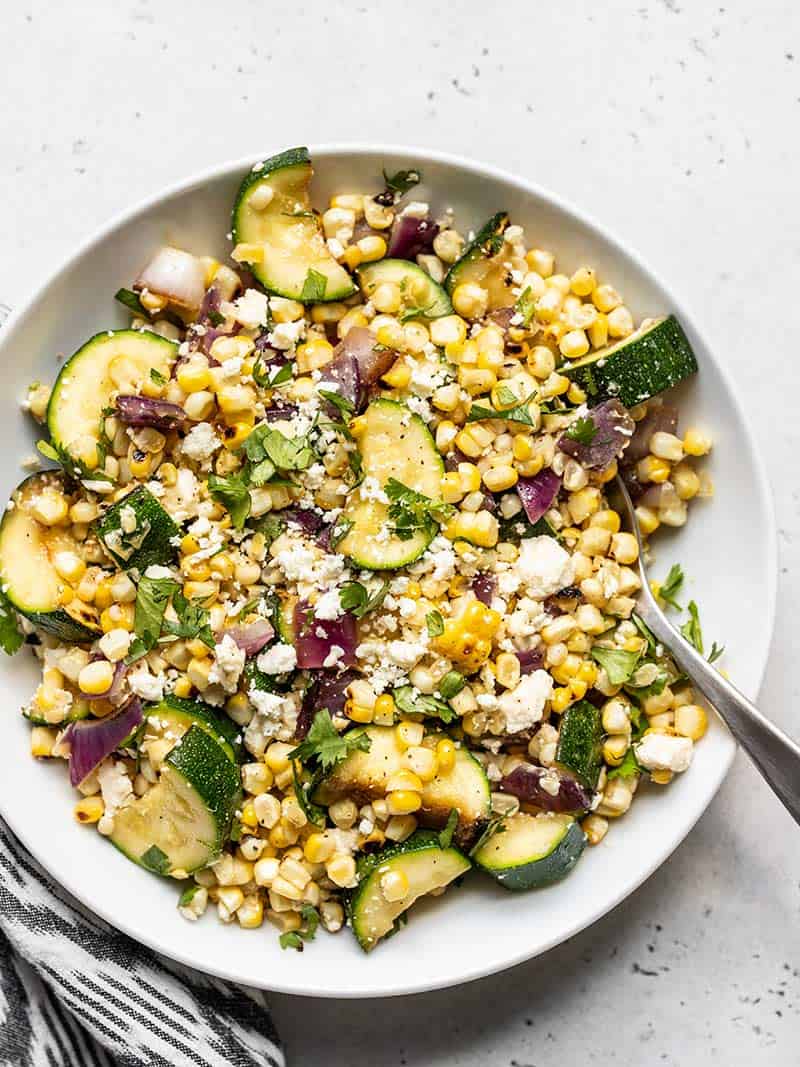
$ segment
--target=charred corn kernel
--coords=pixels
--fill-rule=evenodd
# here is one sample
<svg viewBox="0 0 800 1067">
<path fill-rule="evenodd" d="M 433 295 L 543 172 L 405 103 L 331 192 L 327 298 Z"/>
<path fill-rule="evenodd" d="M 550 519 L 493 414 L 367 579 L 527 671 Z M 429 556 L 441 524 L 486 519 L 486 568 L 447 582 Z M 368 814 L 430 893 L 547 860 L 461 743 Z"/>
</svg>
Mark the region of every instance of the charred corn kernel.
<svg viewBox="0 0 800 1067">
<path fill-rule="evenodd" d="M 194 557 L 184 557 L 181 561 L 181 571 L 189 578 L 198 582 L 204 582 L 210 578 L 211 573 L 210 564 L 208 560 L 204 558 L 198 559 Z"/>
<path fill-rule="evenodd" d="M 182 554 L 187 555 L 193 554 L 199 551 L 201 546 L 197 538 L 190 534 L 187 534 L 181 538 L 180 545 L 180 550 Z"/>
<path fill-rule="evenodd" d="M 307 374 L 326 366 L 333 358 L 333 346 L 324 338 L 315 337 L 310 339 L 297 347 L 296 355 L 298 373 Z"/>
<path fill-rule="evenodd" d="M 585 817 L 581 822 L 581 826 L 586 836 L 589 845 L 598 845 L 604 838 L 608 830 L 608 822 L 604 817 L 592 814 Z"/>
<path fill-rule="evenodd" d="M 461 485 L 458 473 L 453 471 L 444 474 L 441 479 L 441 490 L 442 498 L 445 503 L 454 504 L 458 503 L 464 495 Z"/>
<path fill-rule="evenodd" d="M 674 728 L 678 734 L 696 741 L 703 737 L 707 729 L 707 717 L 704 707 L 693 704 L 687 704 L 675 708 L 674 717 Z"/>
<path fill-rule="evenodd" d="M 356 868 L 355 861 L 351 855 L 337 854 L 330 859 L 326 865 L 326 872 L 331 881 L 338 886 L 345 888 L 354 884 L 356 877 Z"/>
<path fill-rule="evenodd" d="M 363 197 L 363 209 L 366 222 L 373 229 L 388 229 L 391 225 L 394 218 L 394 213 L 390 209 L 379 203 L 373 197 Z"/>
<path fill-rule="evenodd" d="M 490 657 L 493 637 L 500 625 L 501 615 L 476 600 L 470 602 L 460 617 L 447 620 L 442 634 L 435 638 L 433 644 L 437 651 L 471 673 L 479 668 Z"/>
<path fill-rule="evenodd" d="M 193 686 L 202 691 L 208 687 L 210 673 L 212 662 L 210 658 L 195 658 L 191 659 L 187 667 L 186 676 Z"/>
<path fill-rule="evenodd" d="M 433 404 L 438 410 L 446 412 L 452 412 L 456 410 L 461 402 L 461 392 L 459 386 L 455 383 L 450 383 L 436 389 L 433 394 L 432 399 Z"/>
<path fill-rule="evenodd" d="M 410 892 L 410 885 L 407 877 L 402 870 L 389 870 L 380 878 L 380 889 L 384 899 L 390 902 L 398 902 L 406 899 Z"/>
<path fill-rule="evenodd" d="M 350 829 L 354 824 L 358 816 L 358 809 L 353 801 L 347 798 L 333 802 L 329 807 L 328 812 L 331 820 L 338 829 Z"/>
<path fill-rule="evenodd" d="M 501 492 L 509 489 L 516 484 L 518 477 L 518 473 L 513 467 L 506 465 L 502 465 L 491 468 L 483 474 L 483 481 L 487 489 L 493 492 Z"/>
<path fill-rule="evenodd" d="M 114 670 L 110 662 L 102 659 L 88 664 L 81 670 L 78 679 L 78 686 L 81 691 L 90 695 L 98 695 L 107 691 L 112 685 Z"/>
<path fill-rule="evenodd" d="M 184 596 L 191 600 L 202 600 L 203 606 L 208 607 L 213 600 L 219 595 L 219 583 L 214 581 L 203 581 L 189 580 L 184 583 L 183 590 Z"/>
<path fill-rule="evenodd" d="M 236 911 L 236 918 L 241 928 L 246 929 L 255 929 L 261 927 L 264 918 L 263 903 L 261 897 L 254 893 L 245 897 L 242 903 Z"/>
<path fill-rule="evenodd" d="M 641 532 L 645 537 L 653 533 L 660 526 L 660 521 L 657 513 L 652 508 L 641 505 L 635 508 L 635 514 Z"/>
<path fill-rule="evenodd" d="M 569 331 L 562 336 L 559 342 L 559 349 L 562 355 L 567 359 L 576 359 L 586 354 L 589 350 L 589 341 L 583 329 L 575 329 Z"/>
<path fill-rule="evenodd" d="M 376 286 L 370 295 L 370 300 L 375 309 L 379 312 L 389 314 L 395 314 L 402 308 L 403 296 L 399 285 L 394 282 L 385 282 Z"/>
<path fill-rule="evenodd" d="M 601 496 L 598 488 L 588 486 L 570 495 L 567 506 L 571 517 L 574 523 L 579 524 L 587 520 L 600 509 Z"/>
<path fill-rule="evenodd" d="M 355 327 L 367 327 L 368 321 L 361 308 L 357 307 L 349 310 L 339 321 L 337 325 L 337 332 L 340 339 L 344 338 L 350 330 Z"/>
<path fill-rule="evenodd" d="M 609 335 L 615 339 L 619 339 L 627 337 L 633 332 L 634 326 L 632 315 L 628 308 L 622 305 L 611 310 L 607 316 Z"/>
<path fill-rule="evenodd" d="M 587 395 L 583 389 L 574 382 L 572 382 L 567 392 L 567 398 L 572 404 L 579 405 L 585 403 L 587 399 Z"/>
<path fill-rule="evenodd" d="M 406 324 L 403 328 L 403 344 L 407 351 L 416 354 L 422 354 L 425 350 L 426 346 L 430 344 L 430 335 L 428 329 L 422 322 L 414 321 Z"/>
<path fill-rule="evenodd" d="M 621 298 L 617 291 L 610 285 L 604 284 L 595 288 L 592 293 L 592 301 L 598 310 L 606 314 L 621 304 Z"/>
<path fill-rule="evenodd" d="M 485 393 L 491 390 L 497 381 L 494 371 L 486 369 L 472 368 L 461 366 L 458 372 L 458 380 L 461 387 L 474 397 Z"/>
<path fill-rule="evenodd" d="M 362 262 L 369 264 L 376 259 L 382 259 L 386 254 L 386 241 L 377 234 L 369 234 L 356 242 L 357 249 L 362 255 Z M 375 303 L 375 307 L 379 306 Z"/>
<path fill-rule="evenodd" d="M 303 847 L 304 857 L 311 863 L 325 863 L 331 858 L 335 850 L 334 842 L 324 834 L 315 832 L 308 837 Z"/>
<path fill-rule="evenodd" d="M 258 826 L 258 819 L 253 801 L 247 801 L 241 808 L 240 820 L 243 825 L 248 828 L 254 828 Z"/>
<path fill-rule="evenodd" d="M 350 270 L 355 270 L 363 261 L 363 257 L 361 251 L 357 245 L 350 245 L 345 250 L 341 258 Z"/>
<path fill-rule="evenodd" d="M 551 701 L 551 707 L 554 713 L 563 713 L 572 701 L 572 694 L 570 689 L 566 687 L 560 687 L 553 690 Z"/>
<path fill-rule="evenodd" d="M 252 802 L 258 825 L 266 829 L 272 829 L 277 825 L 280 820 L 281 814 L 281 806 L 279 801 L 273 794 L 266 792 L 257 795 Z"/>
<path fill-rule="evenodd" d="M 64 495 L 56 489 L 46 486 L 34 499 L 31 509 L 31 513 L 38 522 L 46 526 L 52 526 L 60 524 L 67 520 L 69 512 L 68 502 Z"/>
<path fill-rule="evenodd" d="M 134 606 L 129 603 L 124 604 L 113 604 L 102 612 L 100 618 L 100 625 L 105 635 L 116 629 L 132 631 L 134 624 Z"/>
<path fill-rule="evenodd" d="M 694 498 L 698 493 L 700 489 L 700 478 L 690 465 L 686 463 L 681 463 L 672 469 L 671 480 L 679 499 L 683 501 Z"/>
<path fill-rule="evenodd" d="M 190 696 L 192 688 L 192 684 L 188 678 L 184 676 L 182 676 L 175 682 L 173 690 L 174 695 L 181 698 L 187 698 Z"/>
<path fill-rule="evenodd" d="M 277 849 L 285 849 L 295 844 L 299 837 L 299 830 L 282 818 L 275 827 L 273 827 L 269 835 L 269 841 L 271 845 Z"/>
<path fill-rule="evenodd" d="M 435 750 L 421 746 L 415 746 L 406 750 L 404 757 L 407 767 L 417 778 L 422 783 L 428 782 L 436 777 L 439 769 L 437 756 Z"/>
<path fill-rule="evenodd" d="M 178 383 L 183 391 L 189 394 L 208 389 L 211 382 L 210 370 L 206 360 L 201 361 L 190 359 L 179 366 L 176 375 Z"/>
<path fill-rule="evenodd" d="M 407 387 L 411 380 L 412 371 L 408 364 L 401 360 L 398 360 L 383 377 L 383 381 L 392 388 L 401 389 Z"/>
<path fill-rule="evenodd" d="M 395 731 L 395 736 L 400 747 L 404 749 L 421 745 L 424 734 L 424 729 L 423 724 L 405 720 L 397 724 Z"/>
<path fill-rule="evenodd" d="M 662 431 L 658 431 L 650 437 L 649 446 L 650 452 L 658 458 L 674 463 L 679 463 L 684 457 L 683 445 L 681 439 L 674 434 Z"/>
<path fill-rule="evenodd" d="M 264 246 L 260 244 L 241 242 L 236 244 L 231 253 L 231 258 L 238 263 L 253 264 L 257 264 L 263 262 L 264 254 Z"/>
<path fill-rule="evenodd" d="M 347 700 L 345 707 L 345 713 L 351 721 L 364 724 L 373 722 L 373 708 L 357 704 L 351 700 Z"/>
<path fill-rule="evenodd" d="M 318 324 L 333 324 L 338 322 L 346 313 L 348 309 L 345 304 L 337 302 L 318 304 L 313 305 L 311 309 L 311 318 L 313 323 Z"/>
<path fill-rule="evenodd" d="M 628 565 L 633 563 L 638 559 L 639 553 L 638 544 L 634 535 L 626 532 L 621 532 L 613 535 L 611 541 L 611 554 L 617 562 L 624 565 Z"/>
<path fill-rule="evenodd" d="M 596 274 L 593 268 L 581 267 L 570 277 L 570 286 L 571 292 L 581 297 L 589 296 L 593 291 L 597 283 Z"/>
<path fill-rule="evenodd" d="M 391 815 L 398 815 L 411 814 L 418 810 L 423 805 L 419 791 L 403 790 L 398 790 L 392 792 L 387 795 L 387 809 Z"/>
<path fill-rule="evenodd" d="M 472 319 L 482 318 L 487 312 L 489 295 L 487 290 L 475 283 L 464 283 L 455 287 L 452 296 L 452 302 L 454 310 L 465 318 Z"/>
<path fill-rule="evenodd" d="M 519 474 L 525 477 L 532 477 L 541 471 L 544 465 L 544 460 L 543 455 L 535 454 L 528 460 L 520 461 L 516 461 L 517 467 Z"/>
<path fill-rule="evenodd" d="M 413 772 L 410 769 L 402 768 L 387 777 L 386 788 L 387 793 L 398 791 L 410 791 L 420 793 L 423 788 L 422 780 Z M 415 749 L 406 750 L 406 756 Z"/>
<path fill-rule="evenodd" d="M 449 264 L 454 262 L 460 256 L 463 245 L 463 239 L 455 230 L 449 229 L 445 229 L 436 235 L 433 242 L 433 249 L 436 255 L 445 263 Z"/>
<path fill-rule="evenodd" d="M 709 453 L 711 449 L 711 440 L 708 435 L 696 428 L 691 428 L 685 432 L 683 440 L 683 448 L 686 454 L 690 456 L 697 457 L 703 456 Z"/>
<path fill-rule="evenodd" d="M 459 344 L 465 342 L 467 335 L 467 325 L 463 318 L 457 315 L 449 315 L 434 319 L 429 326 L 431 341 L 436 345 L 441 347 L 451 344 Z"/>
<path fill-rule="evenodd" d="M 73 810 L 74 815 L 77 821 L 84 824 L 94 824 L 98 822 L 105 812 L 105 805 L 102 797 L 98 795 L 86 797 L 77 802 Z"/>
<path fill-rule="evenodd" d="M 452 740 L 448 738 L 444 738 L 437 742 L 435 753 L 438 764 L 438 770 L 440 774 L 447 774 L 452 770 L 455 764 L 455 755 L 456 751 L 455 746 Z"/>
<path fill-rule="evenodd" d="M 539 345 L 535 347 L 528 352 L 526 360 L 528 366 L 532 374 L 539 380 L 545 380 L 555 371 L 555 356 L 549 347 Z"/>
<path fill-rule="evenodd" d="M 135 479 L 144 479 L 148 477 L 153 467 L 153 456 L 138 449 L 134 449 L 130 456 L 129 463 L 131 474 Z"/>
<path fill-rule="evenodd" d="M 273 742 L 266 751 L 265 762 L 272 772 L 276 774 L 289 769 L 291 765 L 288 756 L 291 751 L 293 746 L 284 742 Z"/>
<path fill-rule="evenodd" d="M 651 781 L 656 784 L 663 785 L 669 784 L 673 777 L 673 772 L 669 770 L 652 770 L 650 774 Z"/>
<path fill-rule="evenodd" d="M 59 576 L 72 585 L 77 585 L 87 570 L 85 562 L 74 552 L 65 550 L 56 552 L 52 555 L 52 563 Z"/>
<path fill-rule="evenodd" d="M 384 724 L 391 723 L 394 717 L 396 707 L 394 699 L 390 694 L 382 694 L 377 697 L 374 707 L 374 718 Z"/>
</svg>

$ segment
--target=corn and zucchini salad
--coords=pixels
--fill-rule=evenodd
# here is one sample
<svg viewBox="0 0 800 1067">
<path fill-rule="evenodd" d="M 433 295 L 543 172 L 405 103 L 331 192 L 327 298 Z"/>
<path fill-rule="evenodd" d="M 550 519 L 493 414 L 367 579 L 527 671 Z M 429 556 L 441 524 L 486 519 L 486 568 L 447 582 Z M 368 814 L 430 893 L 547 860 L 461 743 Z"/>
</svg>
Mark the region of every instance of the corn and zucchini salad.
<svg viewBox="0 0 800 1067">
<path fill-rule="evenodd" d="M 126 326 L 96 334 L 64 362 L 53 386 L 32 384 L 24 406 L 46 430 L 28 475 L 13 493 L 0 526 L 0 643 L 9 654 L 25 646 L 41 663 L 41 680 L 26 708 L 33 756 L 66 760 L 76 795 L 74 814 L 147 871 L 180 881 L 179 912 L 194 921 L 212 905 L 221 921 L 248 929 L 275 925 L 284 947 L 302 950 L 318 930 L 350 929 L 365 952 L 402 925 L 417 898 L 439 894 L 473 867 L 512 892 L 546 886 L 562 878 L 629 808 L 641 781 L 663 787 L 688 767 L 707 721 L 690 685 L 636 614 L 638 544 L 612 505 L 611 484 L 619 472 L 631 490 L 644 536 L 686 523 L 690 501 L 714 493 L 702 462 L 712 443 L 700 427 L 679 428 L 677 411 L 662 394 L 698 370 L 690 345 L 674 316 L 637 322 L 615 287 L 587 264 L 562 273 L 554 255 L 500 211 L 473 233 L 420 199 L 420 172 L 361 177 L 319 211 L 311 206 L 312 166 L 306 149 L 292 149 L 254 166 L 235 197 L 229 252 L 159 247 L 129 289 L 115 294 L 131 316 Z M 702 650 L 699 609 L 682 603 L 683 573 L 676 565 L 655 590 L 665 603 L 689 614 L 682 631 Z"/>
</svg>

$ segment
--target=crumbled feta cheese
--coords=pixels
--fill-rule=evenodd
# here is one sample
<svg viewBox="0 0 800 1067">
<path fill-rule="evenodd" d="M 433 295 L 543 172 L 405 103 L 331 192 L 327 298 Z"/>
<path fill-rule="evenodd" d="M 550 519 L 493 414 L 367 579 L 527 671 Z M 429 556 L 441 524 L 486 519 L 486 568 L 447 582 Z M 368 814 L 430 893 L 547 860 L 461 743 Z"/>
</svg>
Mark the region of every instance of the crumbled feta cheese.
<svg viewBox="0 0 800 1067">
<path fill-rule="evenodd" d="M 182 442 L 182 451 L 189 459 L 200 464 L 208 463 L 213 455 L 222 445 L 222 441 L 213 428 L 209 423 L 201 422 L 192 428 Z"/>
<path fill-rule="evenodd" d="M 223 361 L 220 367 L 221 376 L 226 379 L 235 378 L 240 374 L 243 362 L 242 357 L 236 356 Z"/>
<path fill-rule="evenodd" d="M 390 642 L 386 651 L 390 660 L 397 665 L 407 670 L 415 666 L 427 650 L 427 645 L 419 641 L 414 642 L 402 640 L 395 640 Z"/>
<path fill-rule="evenodd" d="M 174 579 L 175 576 L 171 570 L 165 566 L 156 564 L 152 564 L 146 568 L 144 576 L 149 579 Z"/>
<path fill-rule="evenodd" d="M 214 660 L 209 673 L 209 684 L 220 684 L 227 693 L 236 693 L 238 681 L 244 669 L 246 654 L 236 643 L 229 634 L 225 634 L 220 643 L 216 644 L 213 652 Z"/>
<path fill-rule="evenodd" d="M 537 600 L 541 600 L 559 591 L 572 583 L 574 575 L 574 564 L 570 554 L 553 538 L 546 535 L 522 540 L 515 569 L 521 583 L 526 586 L 530 596 Z"/>
<path fill-rule="evenodd" d="M 286 697 L 251 688 L 248 697 L 255 710 L 253 717 L 245 730 L 244 739 L 245 746 L 250 753 L 258 757 L 262 757 L 269 741 L 281 732 L 287 711 L 293 709 L 292 701 Z"/>
<path fill-rule="evenodd" d="M 401 618 L 406 619 L 412 618 L 416 614 L 417 608 L 417 603 L 414 599 L 407 597 L 401 597 L 397 603 L 397 608 Z"/>
<path fill-rule="evenodd" d="M 360 485 L 360 496 L 365 500 L 379 502 L 385 504 L 389 504 L 389 497 L 385 492 L 379 481 L 375 476 L 367 475 L 363 479 Z"/>
<path fill-rule="evenodd" d="M 136 513 L 133 507 L 129 505 L 124 505 L 120 510 L 120 524 L 121 528 L 124 533 L 131 533 L 135 531 L 137 526 L 137 518 Z"/>
<path fill-rule="evenodd" d="M 338 666 L 342 658 L 345 654 L 345 649 L 338 645 L 333 644 L 328 654 L 324 660 L 322 666 L 325 668 L 332 668 Z"/>
<path fill-rule="evenodd" d="M 297 663 L 297 656 L 294 646 L 277 642 L 258 656 L 257 663 L 258 669 L 267 674 L 281 674 L 293 670 Z"/>
<path fill-rule="evenodd" d="M 99 767 L 96 772 L 105 808 L 104 815 L 111 817 L 123 806 L 132 795 L 132 783 L 121 760 L 116 762 L 109 756 Z"/>
<path fill-rule="evenodd" d="M 505 719 L 505 731 L 512 734 L 530 728 L 541 720 L 545 704 L 551 695 L 553 687 L 553 679 L 547 671 L 537 670 L 523 677 L 514 689 L 506 691 L 499 697 L 498 706 Z"/>
<path fill-rule="evenodd" d="M 401 212 L 401 216 L 422 219 L 427 218 L 430 210 L 429 204 L 425 202 L 410 201 Z"/>
<path fill-rule="evenodd" d="M 275 348 L 284 351 L 293 349 L 304 334 L 305 330 L 305 321 L 301 319 L 295 322 L 283 323 L 276 324 L 269 335 L 269 343 Z"/>
<path fill-rule="evenodd" d="M 343 613 L 341 603 L 340 592 L 338 588 L 334 588 L 321 595 L 314 608 L 314 612 L 315 618 L 323 620 L 334 620 L 340 617 Z"/>
<path fill-rule="evenodd" d="M 689 738 L 656 733 L 647 733 L 635 747 L 635 754 L 641 766 L 651 771 L 671 771 L 677 773 L 685 771 L 691 763 L 693 754 L 693 741 Z"/>
<path fill-rule="evenodd" d="M 266 295 L 254 289 L 247 289 L 232 305 L 228 304 L 223 305 L 223 312 L 230 313 L 245 327 L 249 329 L 254 329 L 267 323 L 268 317 L 268 299 Z"/>
<path fill-rule="evenodd" d="M 545 792 L 554 797 L 558 795 L 560 787 L 560 780 L 558 775 L 554 770 L 550 770 L 539 778 L 539 785 Z"/>
<path fill-rule="evenodd" d="M 147 702 L 158 702 L 163 698 L 165 678 L 163 675 L 152 675 L 145 664 L 139 664 L 127 674 L 127 681 L 131 691 Z"/>
</svg>

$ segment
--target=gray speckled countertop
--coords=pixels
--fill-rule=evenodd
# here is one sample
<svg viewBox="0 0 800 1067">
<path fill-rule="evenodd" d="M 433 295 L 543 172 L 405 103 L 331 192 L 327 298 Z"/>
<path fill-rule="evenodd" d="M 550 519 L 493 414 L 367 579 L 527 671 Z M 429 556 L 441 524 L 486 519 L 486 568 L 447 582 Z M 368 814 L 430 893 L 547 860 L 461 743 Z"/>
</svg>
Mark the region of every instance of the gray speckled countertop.
<svg viewBox="0 0 800 1067">
<path fill-rule="evenodd" d="M 377 0 L 305 0 L 296 7 L 246 0 L 224 6 L 210 0 L 76 0 L 70 5 L 24 0 L 2 11 L 4 105 L 0 119 L 0 298 L 13 304 L 54 260 L 119 209 L 200 167 L 286 143 L 344 140 L 398 141 L 450 149 L 525 174 L 589 210 L 640 252 L 691 305 L 706 336 L 730 364 L 772 468 L 780 531 L 780 577 L 777 630 L 761 705 L 780 723 L 800 734 L 794 702 L 798 697 L 795 599 L 799 597 L 800 428 L 790 384 L 800 384 L 797 323 L 800 78 L 800 13 L 792 0 L 619 0 L 455 5 L 409 0 L 391 9 Z M 728 1067 L 784 1067 L 797 1062 L 800 1033 L 800 852 L 796 828 L 741 757 L 708 812 L 660 873 L 599 924 L 537 961 L 458 989 L 380 1003 L 317 1002 L 275 995 L 274 1011 L 294 1065 L 387 1067 L 554 1067 L 585 1062 L 617 1065 L 721 1063 Z"/>
</svg>

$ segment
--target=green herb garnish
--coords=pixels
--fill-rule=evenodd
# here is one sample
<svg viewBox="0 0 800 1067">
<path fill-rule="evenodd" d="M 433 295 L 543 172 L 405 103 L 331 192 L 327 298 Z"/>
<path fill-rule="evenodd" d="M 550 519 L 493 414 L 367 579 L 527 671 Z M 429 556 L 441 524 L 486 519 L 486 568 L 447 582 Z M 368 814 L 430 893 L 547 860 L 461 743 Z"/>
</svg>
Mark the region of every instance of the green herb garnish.
<svg viewBox="0 0 800 1067">
<path fill-rule="evenodd" d="M 613 768 L 608 768 L 607 777 L 609 780 L 617 778 L 628 778 L 640 773 L 642 769 L 636 757 L 633 746 L 628 748 L 621 763 Z"/>
<path fill-rule="evenodd" d="M 679 612 L 682 608 L 675 598 L 676 595 L 682 587 L 685 577 L 680 564 L 674 564 L 670 569 L 666 578 L 663 583 L 659 585 L 658 594 L 659 598 Z"/>
<path fill-rule="evenodd" d="M 389 580 L 384 580 L 379 588 L 374 593 L 370 594 L 367 588 L 361 583 L 357 581 L 350 581 L 341 586 L 339 591 L 340 599 L 340 604 L 343 610 L 352 614 L 359 619 L 380 606 L 388 592 L 390 584 Z"/>
<path fill-rule="evenodd" d="M 458 717 L 453 708 L 445 701 L 430 695 L 419 693 L 412 684 L 395 688 L 392 694 L 398 709 L 404 714 L 415 714 L 438 719 L 447 725 Z"/>
<path fill-rule="evenodd" d="M 571 440 L 583 445 L 590 445 L 594 439 L 597 433 L 597 428 L 591 416 L 586 416 L 578 417 L 565 431 L 564 436 Z"/>
<path fill-rule="evenodd" d="M 310 782 L 304 784 L 298 776 L 296 766 L 293 762 L 292 766 L 294 793 L 300 807 L 310 824 L 324 827 L 326 819 L 325 809 L 313 803 L 309 797 L 317 782 L 316 776 Z"/>
<path fill-rule="evenodd" d="M 382 173 L 385 183 L 385 191 L 375 198 L 379 203 L 394 203 L 407 192 L 421 181 L 422 173 L 417 169 L 398 170 L 394 175 L 388 175 L 384 169 Z"/>
<path fill-rule="evenodd" d="M 426 613 L 426 623 L 428 635 L 433 638 L 440 636 L 444 631 L 444 619 L 439 611 L 434 610 Z"/>
<path fill-rule="evenodd" d="M 150 377 L 153 382 L 158 385 L 162 386 L 166 384 L 168 379 L 160 372 L 155 368 L 150 368 Z"/>
<path fill-rule="evenodd" d="M 519 401 L 515 394 L 506 386 L 500 386 L 498 390 L 498 398 L 501 403 L 514 405 L 501 410 L 473 403 L 467 415 L 466 422 L 479 421 L 490 419 L 500 419 L 532 426 L 538 425 L 538 418 L 533 418 L 529 407 L 534 398 L 533 393 L 523 401 Z"/>
<path fill-rule="evenodd" d="M 444 700 L 449 701 L 459 693 L 464 687 L 466 683 L 466 679 L 462 673 L 451 669 L 441 680 L 437 689 Z"/>
<path fill-rule="evenodd" d="M 591 655 L 606 671 L 611 686 L 621 685 L 629 681 L 637 667 L 641 653 L 594 645 L 591 650 Z"/>
<path fill-rule="evenodd" d="M 299 298 L 301 303 L 312 303 L 324 300 L 327 288 L 327 277 L 323 274 L 309 267 Z"/>
<path fill-rule="evenodd" d="M 312 905 L 304 905 L 301 911 L 302 927 L 296 931 L 286 931 L 279 936 L 279 943 L 282 949 L 292 948 L 298 951 L 303 951 L 305 942 L 313 941 L 320 921 L 320 915 Z"/>
<path fill-rule="evenodd" d="M 213 649 L 215 645 L 214 635 L 211 629 L 209 613 L 197 601 L 189 601 L 178 588 L 172 595 L 172 606 L 178 618 L 176 623 L 165 618 L 162 629 L 167 633 L 185 639 L 199 638 L 208 647 Z"/>
<path fill-rule="evenodd" d="M 131 311 L 138 315 L 149 318 L 149 314 L 142 304 L 139 295 L 135 292 L 126 288 L 120 288 L 115 294 L 114 299 Z"/>
<path fill-rule="evenodd" d="M 226 477 L 210 474 L 208 480 L 208 488 L 213 498 L 223 505 L 229 512 L 235 529 L 242 529 L 251 511 L 251 500 L 250 493 L 243 475 L 240 473 Z"/>
<path fill-rule="evenodd" d="M 530 287 L 526 287 L 520 295 L 515 305 L 515 312 L 522 317 L 522 326 L 528 327 L 535 313 L 536 300 Z"/>
<path fill-rule="evenodd" d="M 5 593 L 0 590 L 0 646 L 6 654 L 11 655 L 17 652 L 24 642 L 24 636 L 19 628 L 15 613 Z"/>
<path fill-rule="evenodd" d="M 126 662 L 130 663 L 140 658 L 153 648 L 161 634 L 165 612 L 171 597 L 180 590 L 180 584 L 174 578 L 148 578 L 145 574 L 138 583 L 134 619 L 134 631 L 137 639 L 132 643 Z"/>
<path fill-rule="evenodd" d="M 680 632 L 694 647 L 701 655 L 704 653 L 704 647 L 702 630 L 699 617 L 699 610 L 695 601 L 691 600 L 688 605 L 689 620 L 680 627 Z"/>
<path fill-rule="evenodd" d="M 354 750 L 369 751 L 371 743 L 369 736 L 362 730 L 352 730 L 340 735 L 333 725 L 328 709 L 321 709 L 316 714 L 306 737 L 289 755 L 289 760 L 298 759 L 302 761 L 315 763 L 324 774 L 328 772 Z"/>
<path fill-rule="evenodd" d="M 394 478 L 390 478 L 386 484 L 385 491 L 390 501 L 388 517 L 394 524 L 393 531 L 400 540 L 411 539 L 417 531 L 423 531 L 433 536 L 439 525 L 448 521 L 455 512 L 454 506 L 430 498 L 409 488 Z"/>
<path fill-rule="evenodd" d="M 440 832 L 438 836 L 439 847 L 444 850 L 450 848 L 454 833 L 457 827 L 459 819 L 459 813 L 457 809 L 452 808 L 449 813 L 447 821 L 444 828 Z"/>
<path fill-rule="evenodd" d="M 335 549 L 347 535 L 353 527 L 353 521 L 348 519 L 339 519 L 331 531 L 330 543 L 331 547 Z"/>
</svg>

